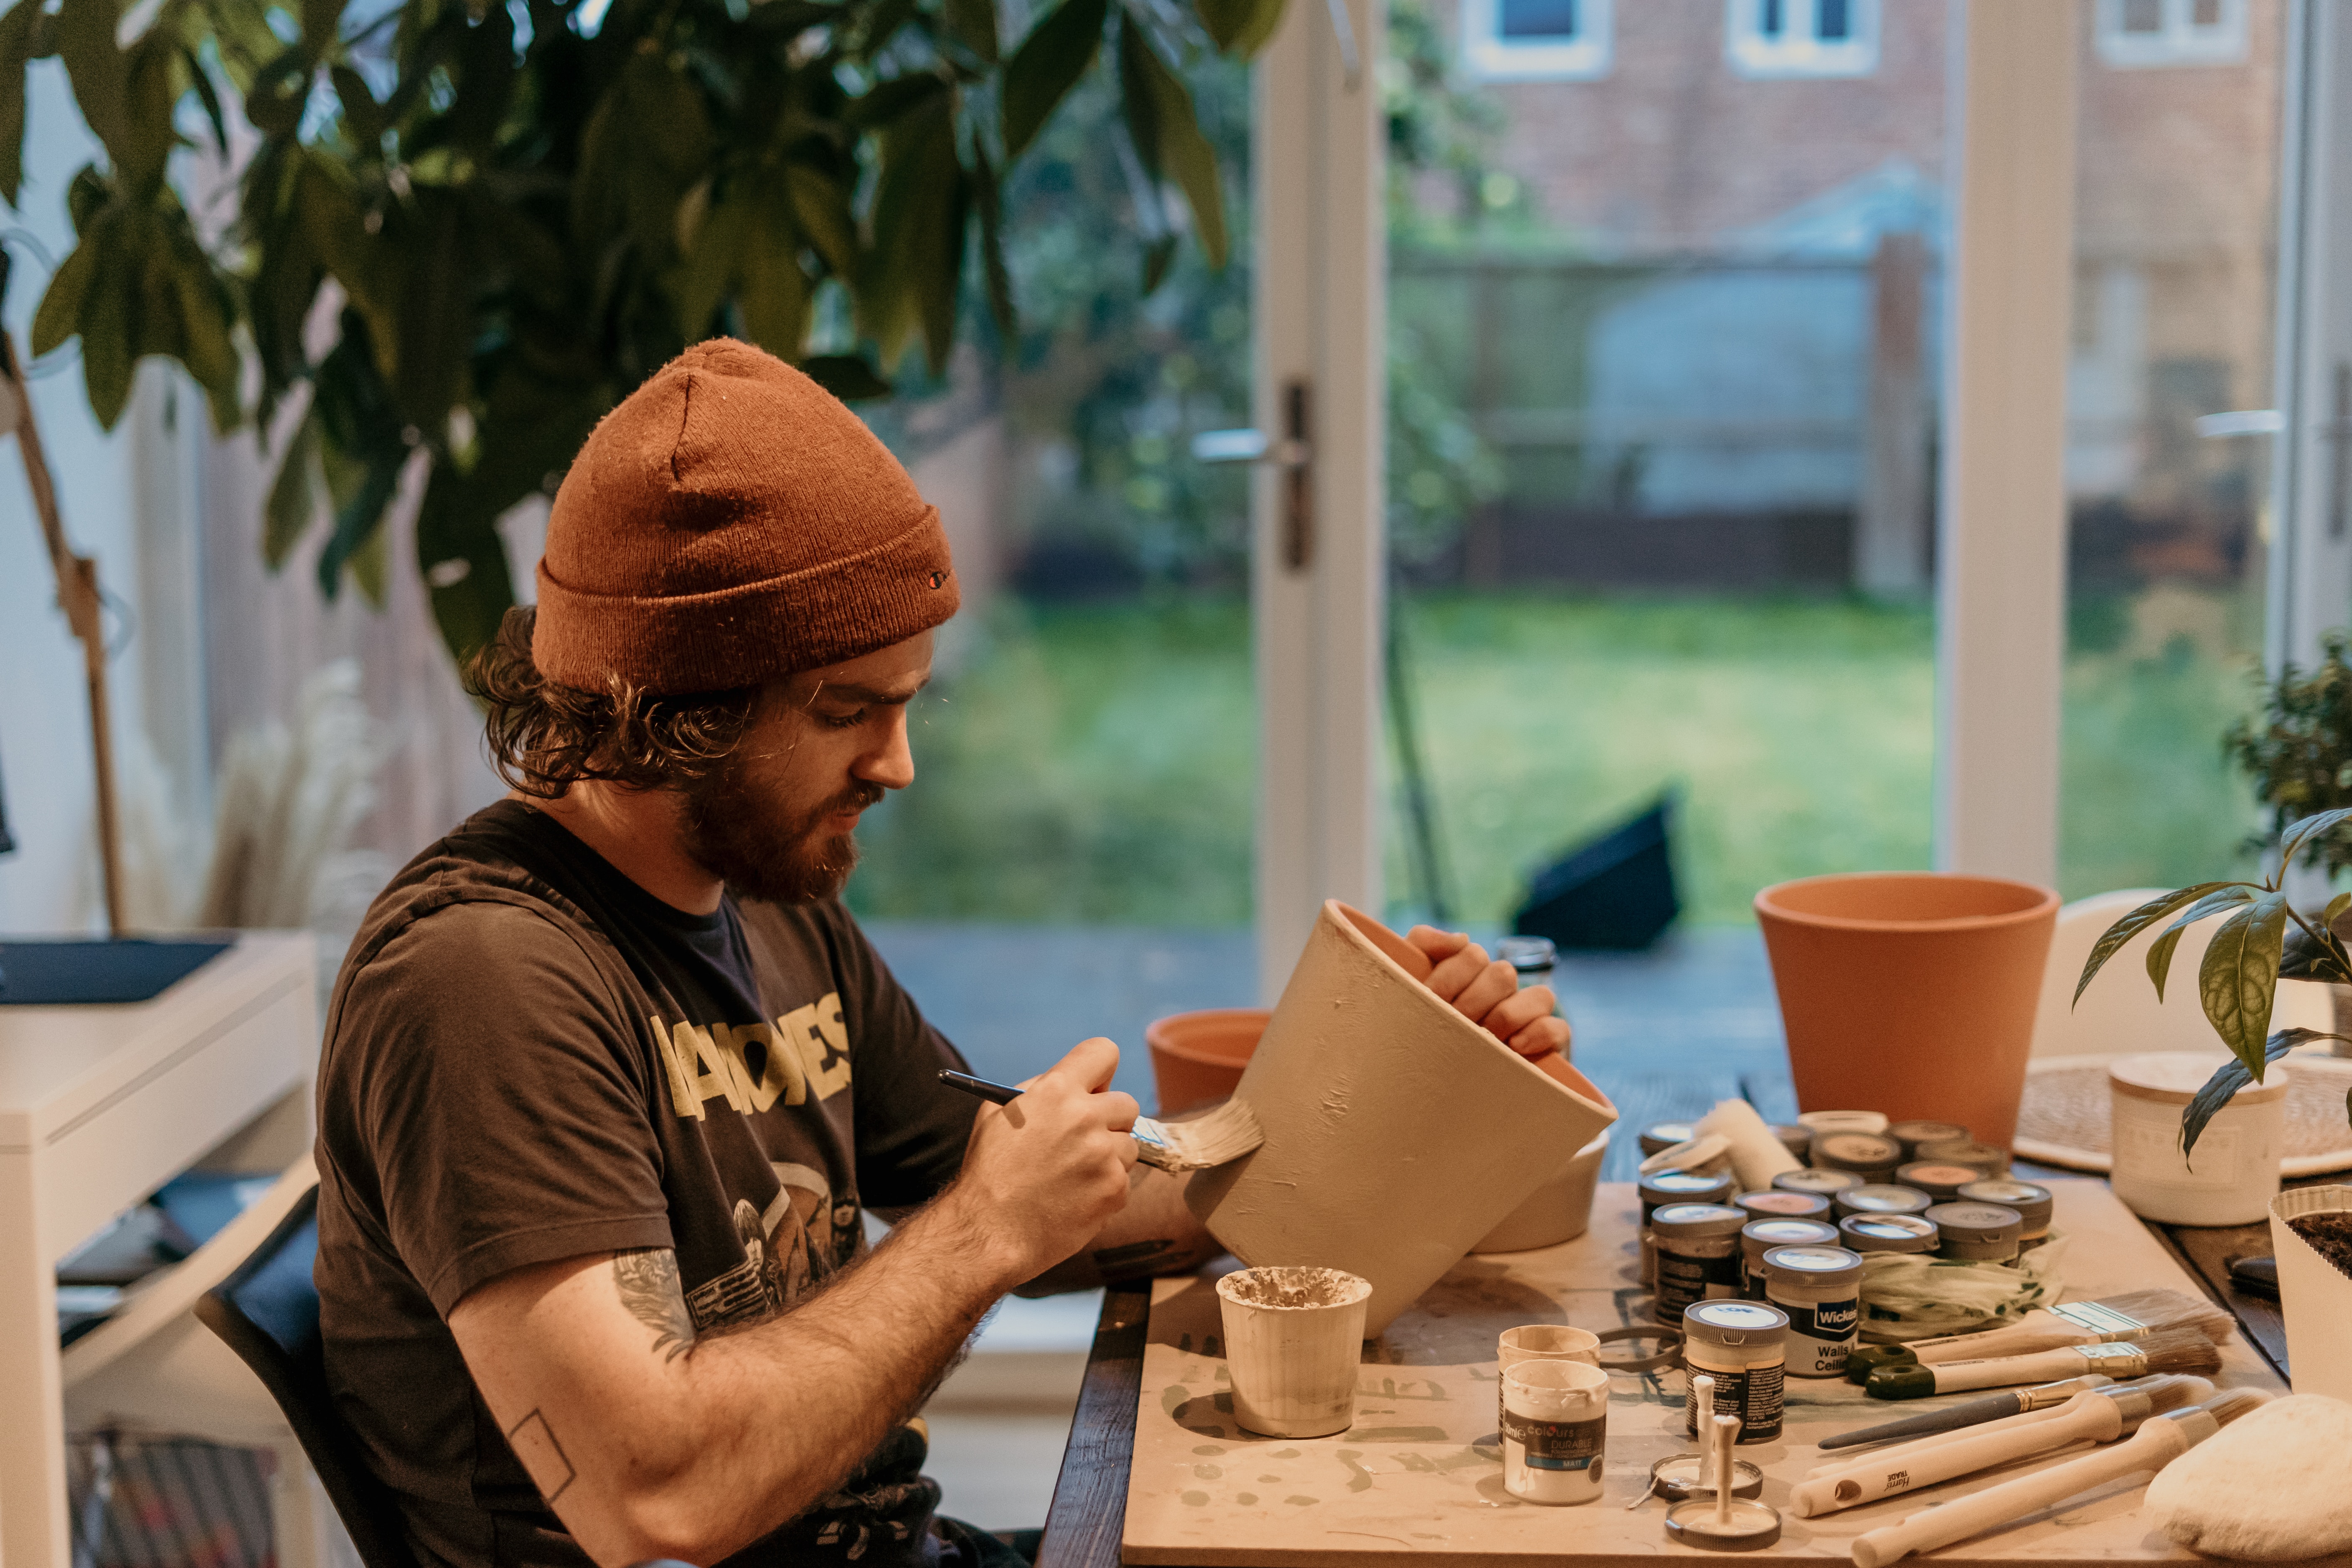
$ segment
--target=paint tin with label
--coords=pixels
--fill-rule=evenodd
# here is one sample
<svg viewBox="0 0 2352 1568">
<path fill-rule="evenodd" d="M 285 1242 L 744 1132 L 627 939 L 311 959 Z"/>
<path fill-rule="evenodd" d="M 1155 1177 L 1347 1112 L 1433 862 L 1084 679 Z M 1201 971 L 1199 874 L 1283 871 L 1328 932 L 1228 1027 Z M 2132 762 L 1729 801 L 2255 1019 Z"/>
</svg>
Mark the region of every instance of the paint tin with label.
<svg viewBox="0 0 2352 1568">
<path fill-rule="evenodd" d="M 1736 1177 L 1728 1171 L 1714 1176 L 1671 1168 L 1641 1177 L 1638 1187 L 1640 1205 L 1640 1278 L 1644 1284 L 1655 1283 L 1655 1258 L 1653 1218 L 1657 1208 L 1676 1204 L 1727 1204 L 1737 1186 Z"/>
<path fill-rule="evenodd" d="M 1840 1221 L 1838 1244 L 1856 1253 L 1886 1252 L 1913 1255 L 1932 1255 L 1937 1251 L 1940 1239 L 1936 1224 L 1920 1215 L 1854 1215 Z"/>
<path fill-rule="evenodd" d="M 1840 1220 L 1855 1214 L 1922 1214 L 1936 1201 L 1925 1192 L 1905 1185 L 1891 1184 L 1868 1184 L 1834 1194 L 1833 1205 L 1835 1215 Z"/>
<path fill-rule="evenodd" d="M 1857 1132 L 1840 1132 L 1816 1137 L 1815 1160 L 1821 1167 L 1853 1172 L 1868 1184 L 1890 1183 L 1902 1160 L 1902 1147 L 1892 1139 L 1878 1135 Z"/>
<path fill-rule="evenodd" d="M 1839 1245 L 1839 1232 L 1823 1219 L 1794 1219 L 1768 1217 L 1753 1220 L 1742 1229 L 1743 1294 L 1749 1300 L 1765 1300 L 1764 1255 L 1775 1247 L 1798 1246 L 1830 1247 Z"/>
<path fill-rule="evenodd" d="M 1685 1366 L 1693 1376 L 1704 1373 L 1715 1379 L 1714 1413 L 1738 1415 L 1742 1424 L 1737 1438 L 1741 1444 L 1776 1442 L 1782 1432 L 1786 1370 L 1784 1342 L 1789 1321 L 1786 1314 L 1769 1304 L 1744 1301 L 1706 1301 L 1693 1306 L 1684 1317 Z M 1685 1430 L 1696 1438 L 1699 1428 L 1696 1392 L 1685 1396 Z"/>
<path fill-rule="evenodd" d="M 1644 1159 L 1691 1140 L 1693 1136 L 1693 1124 L 1686 1121 L 1670 1121 L 1654 1124 L 1639 1132 L 1638 1140 L 1641 1153 Z"/>
<path fill-rule="evenodd" d="M 1969 1129 L 1958 1124 L 1928 1120 L 1911 1120 L 1893 1123 L 1885 1129 L 1885 1134 L 1895 1140 L 1902 1149 L 1905 1162 L 1913 1162 L 1923 1158 L 1918 1151 L 1924 1144 L 1969 1141 L 1971 1135 Z"/>
<path fill-rule="evenodd" d="M 1602 1494 L 1609 1374 L 1576 1362 L 1526 1362 L 1511 1366 L 1503 1375 L 1500 1432 L 1506 1490 L 1526 1500 L 1552 1506 L 1591 1502 Z"/>
<path fill-rule="evenodd" d="M 1803 1193 L 1833 1198 L 1837 1193 L 1863 1184 L 1862 1178 L 1850 1172 L 1809 1168 L 1797 1171 L 1781 1173 L 1773 1178 L 1772 1187 L 1779 1190 Z"/>
<path fill-rule="evenodd" d="M 2054 1205 L 2053 1195 L 2047 1187 L 2003 1177 L 1980 1180 L 1959 1188 L 1956 1200 L 1996 1205 L 2015 1210 L 2021 1217 L 2020 1251 L 2021 1255 L 2049 1242 Z"/>
<path fill-rule="evenodd" d="M 1989 1177 L 2006 1175 L 2010 1166 L 2010 1152 L 1994 1145 L 1970 1141 L 1959 1141 L 1924 1144 L 1919 1147 L 1916 1157 L 1919 1161 L 1973 1166 Z"/>
<path fill-rule="evenodd" d="M 1769 1130 L 1790 1152 L 1801 1164 L 1811 1164 L 1811 1152 L 1813 1134 L 1812 1130 L 1801 1124 L 1772 1124 Z"/>
<path fill-rule="evenodd" d="M 1768 1302 L 1786 1314 L 1789 1321 L 1785 1350 L 1788 1374 L 1801 1377 L 1842 1377 L 1858 1334 L 1863 1258 L 1842 1246 L 1779 1247 L 1766 1253 L 1764 1259 Z"/>
<path fill-rule="evenodd" d="M 1738 1208 L 1717 1204 L 1681 1204 L 1660 1207 L 1651 1220 L 1656 1253 L 1656 1285 L 1653 1313 L 1658 1321 L 1671 1325 L 1681 1321 L 1689 1307 L 1706 1300 L 1737 1298 L 1741 1290 L 1740 1233 L 1749 1217 Z"/>
<path fill-rule="evenodd" d="M 1942 1162 L 1915 1162 L 1901 1167 L 1897 1173 L 1898 1183 L 1927 1194 L 1936 1202 L 1958 1201 L 1961 1188 L 1985 1179 L 1976 1167 Z"/>
<path fill-rule="evenodd" d="M 2022 1222 L 2016 1209 L 1987 1203 L 1966 1202 L 1938 1205 L 1928 1209 L 1923 1217 L 1937 1225 L 1939 1234 L 1939 1257 L 1960 1261 L 1989 1261 L 2013 1265 L 2017 1261 Z"/>
</svg>

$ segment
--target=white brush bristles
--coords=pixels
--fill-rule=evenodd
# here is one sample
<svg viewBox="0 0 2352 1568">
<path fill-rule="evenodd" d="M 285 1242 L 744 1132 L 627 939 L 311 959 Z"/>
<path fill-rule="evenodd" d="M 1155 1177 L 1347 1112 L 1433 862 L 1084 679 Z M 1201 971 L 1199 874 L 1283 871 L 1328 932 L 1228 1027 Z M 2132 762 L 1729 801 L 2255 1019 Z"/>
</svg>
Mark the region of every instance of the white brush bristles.
<svg viewBox="0 0 2352 1568">
<path fill-rule="evenodd" d="M 1139 1144 L 1139 1161 L 1170 1172 L 1183 1172 L 1217 1166 L 1252 1152 L 1263 1144 L 1265 1134 L 1254 1113 L 1240 1100 L 1231 1100 L 1213 1110 L 1184 1121 L 1171 1122 L 1139 1117 L 1131 1131 Z"/>
</svg>

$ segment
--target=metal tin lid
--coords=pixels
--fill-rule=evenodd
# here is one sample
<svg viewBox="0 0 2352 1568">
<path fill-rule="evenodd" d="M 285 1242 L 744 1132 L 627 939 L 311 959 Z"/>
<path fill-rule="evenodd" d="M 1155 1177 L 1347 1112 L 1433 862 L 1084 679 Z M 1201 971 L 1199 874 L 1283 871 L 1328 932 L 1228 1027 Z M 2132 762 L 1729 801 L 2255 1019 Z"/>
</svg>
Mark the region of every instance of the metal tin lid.
<svg viewBox="0 0 2352 1568">
<path fill-rule="evenodd" d="M 1711 1175 L 1678 1169 L 1668 1169 L 1643 1176 L 1638 1184 L 1643 1200 L 1653 1205 L 1702 1201 L 1728 1197 L 1737 1182 L 1730 1173 Z"/>
<path fill-rule="evenodd" d="M 1971 1135 L 1969 1129 L 1958 1124 L 1929 1120 L 1910 1120 L 1891 1124 L 1885 1130 L 1885 1135 L 1894 1139 L 1907 1151 L 1915 1151 L 1922 1144 L 1943 1142 L 1968 1141 Z"/>
<path fill-rule="evenodd" d="M 1695 1497 L 1713 1498 L 1716 1489 L 1706 1455 L 1686 1452 L 1659 1459 L 1651 1467 L 1651 1493 L 1672 1502 L 1682 1502 Z M 1761 1495 L 1764 1476 L 1759 1467 L 1749 1461 L 1735 1458 L 1732 1491 L 1735 1498 L 1753 1498 Z"/>
<path fill-rule="evenodd" d="M 1859 1284 L 1864 1261 L 1860 1255 L 1841 1246 L 1786 1246 L 1767 1250 L 1763 1258 L 1768 1281 L 1818 1285 Z"/>
<path fill-rule="evenodd" d="M 1722 1518 L 1712 1492 L 1670 1507 L 1664 1523 L 1666 1536 L 1677 1544 L 1700 1550 L 1729 1552 L 1758 1551 L 1778 1543 L 1782 1529 L 1780 1515 L 1774 1508 L 1757 1500 L 1738 1499 L 1735 1483 L 1735 1500 Z"/>
<path fill-rule="evenodd" d="M 1684 1310 L 1682 1325 L 1686 1342 L 1735 1346 L 1780 1342 L 1789 1324 L 1787 1313 L 1764 1303 L 1738 1300 L 1717 1299 L 1696 1302 Z"/>
<path fill-rule="evenodd" d="M 1923 1214 L 1936 1200 L 1927 1194 L 1913 1187 L 1891 1184 L 1868 1184 L 1835 1194 L 1835 1207 L 1841 1217 L 1855 1214 Z"/>
<path fill-rule="evenodd" d="M 1996 1243 L 2016 1240 L 2022 1232 L 2022 1218 L 2017 1210 L 1990 1203 L 1958 1202 L 1935 1205 L 1927 1210 L 1924 1217 L 1933 1223 L 1947 1240 L 1967 1243 Z"/>
<path fill-rule="evenodd" d="M 1646 1157 L 1690 1141 L 1694 1134 L 1693 1123 L 1685 1121 L 1668 1121 L 1653 1124 L 1639 1134 L 1638 1142 L 1642 1154 Z"/>
<path fill-rule="evenodd" d="M 1801 1124 L 1772 1124 L 1769 1130 L 1793 1155 L 1801 1160 L 1808 1158 L 1813 1135 L 1813 1130 Z"/>
<path fill-rule="evenodd" d="M 1951 1142 L 1919 1145 L 1916 1153 L 1917 1160 L 1969 1165 L 1980 1169 L 1989 1176 L 2005 1174 L 2009 1169 L 2010 1156 L 2009 1152 L 1992 1144 L 1974 1142 Z"/>
<path fill-rule="evenodd" d="M 1885 1131 L 1889 1119 L 1882 1112 L 1861 1110 L 1818 1110 L 1800 1113 L 1797 1121 L 1811 1130 L 1817 1137 L 1829 1133 L 1850 1131 L 1880 1134 Z"/>
<path fill-rule="evenodd" d="M 1497 957 L 1509 963 L 1522 975 L 1533 973 L 1549 973 L 1556 966 L 1556 945 L 1550 939 L 1539 936 L 1520 934 L 1503 937 L 1497 944 L 1496 952 Z"/>
<path fill-rule="evenodd" d="M 1923 1253 L 1936 1250 L 1941 1239 L 1936 1224 L 1918 1215 L 1894 1214 L 1869 1214 L 1848 1216 L 1839 1224 L 1839 1242 L 1853 1252 Z"/>
<path fill-rule="evenodd" d="M 1828 1214 L 1831 1206 L 1828 1199 L 1819 1194 L 1775 1188 L 1759 1192 L 1741 1193 L 1732 1200 L 1733 1205 L 1741 1208 L 1753 1217 L 1811 1218 Z"/>
<path fill-rule="evenodd" d="M 1958 1189 L 1957 1200 L 1995 1205 L 2011 1208 L 2019 1213 L 2028 1234 L 2047 1228 L 2054 1208 L 2053 1194 L 2043 1186 L 2007 1178 L 1990 1178 L 1970 1183 Z"/>
<path fill-rule="evenodd" d="M 1678 1203 L 1657 1208 L 1652 1217 L 1652 1228 L 1660 1238 L 1690 1238 L 1737 1235 L 1749 1220 L 1743 1211 L 1727 1205 L 1699 1203 Z"/>
<path fill-rule="evenodd" d="M 1891 1170 L 1902 1161 L 1902 1146 L 1885 1136 L 1858 1132 L 1835 1132 L 1815 1139 L 1815 1157 L 1817 1163 L 1829 1168 L 1854 1171 Z"/>
<path fill-rule="evenodd" d="M 1830 1195 L 1863 1184 L 1862 1178 L 1851 1172 L 1810 1168 L 1777 1174 L 1773 1180 L 1773 1187 L 1780 1190 Z"/>
<path fill-rule="evenodd" d="M 1811 1219 L 1766 1218 L 1752 1221 L 1741 1230 L 1743 1243 L 1758 1251 L 1784 1247 L 1835 1245 L 1840 1233 L 1831 1225 Z"/>
<path fill-rule="evenodd" d="M 1921 1161 L 1904 1165 L 1897 1172 L 1898 1182 L 1933 1195 L 1938 1201 L 1954 1201 L 1961 1187 L 1985 1178 L 1979 1167 L 1945 1162 Z"/>
</svg>

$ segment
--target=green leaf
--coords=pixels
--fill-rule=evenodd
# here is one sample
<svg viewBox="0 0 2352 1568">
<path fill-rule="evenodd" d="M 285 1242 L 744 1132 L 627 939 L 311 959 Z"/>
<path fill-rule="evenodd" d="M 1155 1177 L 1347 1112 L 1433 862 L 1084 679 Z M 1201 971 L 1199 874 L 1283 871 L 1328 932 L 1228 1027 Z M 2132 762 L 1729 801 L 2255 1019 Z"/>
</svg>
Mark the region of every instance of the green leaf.
<svg viewBox="0 0 2352 1568">
<path fill-rule="evenodd" d="M 796 163 L 786 166 L 784 182 L 795 223 L 835 276 L 845 279 L 855 278 L 858 269 L 856 224 L 845 186 L 816 168 Z"/>
<path fill-rule="evenodd" d="M 2135 909 L 2114 923 L 2098 940 L 2088 957 L 2072 999 L 2076 1003 L 2094 977 L 2111 957 L 2142 931 L 2199 900 L 2221 889 L 2232 886 L 2248 887 L 2252 884 L 2216 881 L 2200 884 L 2164 894 Z"/>
<path fill-rule="evenodd" d="M 1129 17 L 1120 28 L 1120 64 L 1123 92 L 1129 100 L 1129 133 L 1150 136 L 1155 145 L 1147 156 L 1141 144 L 1136 149 L 1153 175 L 1172 177 L 1184 194 L 1193 215 L 1195 231 L 1213 267 L 1223 267 L 1228 245 L 1222 204 L 1222 195 L 1215 152 L 1200 129 L 1190 92 L 1151 46 L 1143 28 Z M 1139 125 L 1131 105 L 1139 90 L 1150 100 L 1149 130 Z"/>
<path fill-rule="evenodd" d="M 2271 890 L 2229 918 L 2213 936 L 2200 971 L 2200 992 L 2205 1013 L 2226 1046 L 2252 1069 L 2259 1070 L 2272 1012 L 2287 908 L 2285 894 Z"/>
<path fill-rule="evenodd" d="M 890 396 L 894 389 L 889 382 L 879 375 L 866 360 L 857 355 L 816 355 L 802 361 L 798 367 L 831 395 L 846 402 Z"/>
<path fill-rule="evenodd" d="M 2179 1142 L 2185 1160 L 2190 1154 L 2210 1120 L 2240 1089 L 2263 1079 L 2261 1074 L 2251 1069 L 2244 1062 L 2233 1059 L 2219 1068 L 2183 1110 Z M 2346 1037 L 2298 1027 L 2276 1032 L 2269 1037 L 2263 1055 L 2262 1067 L 2280 1059 L 2297 1047 L 2325 1040 L 2346 1041 Z M 2347 1113 L 2352 1115 L 2352 1091 L 2347 1091 Z"/>
<path fill-rule="evenodd" d="M 133 339 L 137 328 L 134 263 L 137 252 L 130 224 L 94 225 L 91 237 L 100 241 L 100 255 L 77 321 L 85 387 L 93 414 L 104 429 L 111 430 L 119 420 L 130 394 L 134 360 Z M 116 234 L 123 234 L 124 244 L 112 242 Z"/>
<path fill-rule="evenodd" d="M 2242 887 L 2231 887 L 2213 894 L 2191 906 L 2149 945 L 2146 966 L 2161 1004 L 2173 954 L 2187 928 L 2222 910 L 2252 900 L 2252 893 Z"/>
<path fill-rule="evenodd" d="M 306 411 L 290 438 L 267 498 L 261 553 L 265 564 L 272 572 L 281 571 L 313 521 L 318 509 L 320 477 L 315 409 Z"/>
<path fill-rule="evenodd" d="M 13 207 L 16 205 L 21 186 L 26 110 L 26 76 L 33 53 L 42 11 L 42 0 L 18 0 L 4 16 L 0 16 L 0 195 Z"/>
<path fill-rule="evenodd" d="M 226 163 L 229 157 L 224 109 L 209 73 L 193 50 L 184 47 L 179 51 L 180 60 L 198 98 L 214 134 L 216 155 Z"/>
<path fill-rule="evenodd" d="M 1004 68 L 1002 92 L 1002 132 L 1006 159 L 1018 159 L 1064 98 L 1090 67 L 1098 49 L 1108 13 L 1108 0 L 1066 0 L 1030 32 Z"/>
<path fill-rule="evenodd" d="M 945 0 L 944 17 L 951 32 L 982 61 L 993 65 L 999 58 L 999 24 L 995 0 Z"/>
<path fill-rule="evenodd" d="M 1284 10 L 1283 0 L 1195 0 L 1194 9 L 1209 35 L 1222 52 L 1240 59 L 1251 59 L 1263 48 L 1278 27 Z"/>
<path fill-rule="evenodd" d="M 1017 338 L 1018 323 L 1012 282 L 1002 240 L 1001 189 L 997 174 L 983 146 L 974 145 L 973 191 L 980 221 L 980 244 L 986 296 L 995 325 L 1009 343 Z"/>
<path fill-rule="evenodd" d="M 2326 837 L 2352 817 L 2352 806 L 2321 813 L 2307 816 L 2289 825 L 2282 835 L 2281 848 L 2282 877 L 2285 868 L 2292 865 L 2296 855 L 2306 840 Z"/>
<path fill-rule="evenodd" d="M 769 192 L 754 205 L 742 248 L 737 302 L 751 342 L 789 363 L 801 357 L 809 326 L 811 298 L 807 279 L 799 263 L 800 247 L 780 193 Z"/>
<path fill-rule="evenodd" d="M 79 331 L 81 314 L 97 268 L 102 246 L 96 236 L 85 236 L 52 277 L 35 314 L 30 342 L 32 353 L 37 358 L 53 352 Z"/>
<path fill-rule="evenodd" d="M 1148 296 L 1155 291 L 1165 279 L 1175 255 L 1178 240 L 1174 234 L 1167 234 L 1151 242 L 1146 247 L 1140 292 Z"/>
<path fill-rule="evenodd" d="M 680 335 L 688 342 L 698 342 L 710 334 L 713 320 L 739 274 L 750 215 L 747 202 L 731 199 L 719 205 L 705 217 L 681 268 L 675 276 L 671 289 Z"/>
</svg>

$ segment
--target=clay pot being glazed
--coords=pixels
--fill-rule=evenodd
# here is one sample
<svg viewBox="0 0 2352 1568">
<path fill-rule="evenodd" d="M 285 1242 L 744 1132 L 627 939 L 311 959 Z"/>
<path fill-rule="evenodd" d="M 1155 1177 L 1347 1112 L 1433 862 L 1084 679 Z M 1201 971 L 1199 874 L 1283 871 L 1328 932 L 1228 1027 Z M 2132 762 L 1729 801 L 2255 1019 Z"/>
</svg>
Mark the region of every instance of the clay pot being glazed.
<svg viewBox="0 0 2352 1568">
<path fill-rule="evenodd" d="M 1964 1124 L 1982 1142 L 2007 1147 L 2012 1137 L 2045 961 L 2059 904 L 2056 892 L 2025 882 L 1955 874 L 1882 873 L 1808 878 L 1766 888 L 1755 899 L 1780 1002 L 1797 1099 L 1805 1108 L 1865 1107 L 1898 1121 L 1930 1119 Z"/>
<path fill-rule="evenodd" d="M 1532 1062 L 1466 1018 L 1414 977 L 1428 971 L 1427 958 L 1374 920 L 1328 900 L 1234 1093 L 1265 1129 L 1265 1144 L 1245 1158 L 1194 1175 L 1186 1200 L 1220 1242 L 1250 1265 L 1313 1265 L 1346 1270 L 1370 1281 L 1365 1333 L 1376 1334 L 1559 1169 L 1559 1150 L 1583 1150 L 1617 1115 L 1608 1100 L 1556 1053 Z"/>
<path fill-rule="evenodd" d="M 1233 1094 L 1272 1014 L 1265 1008 L 1197 1010 L 1160 1018 L 1148 1025 L 1145 1037 L 1153 1073 L 1160 1117 L 1172 1116 L 1195 1108 L 1223 1101 Z"/>
</svg>

